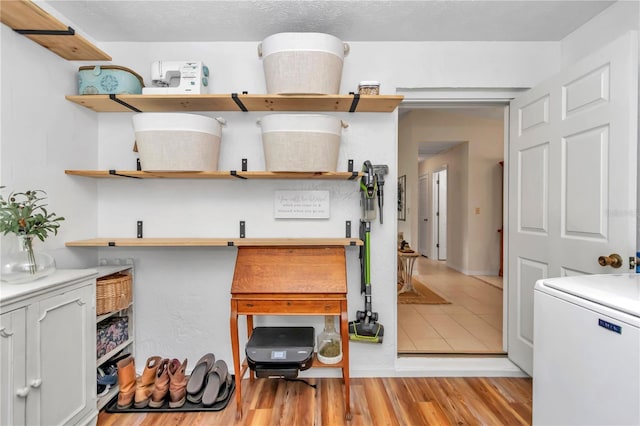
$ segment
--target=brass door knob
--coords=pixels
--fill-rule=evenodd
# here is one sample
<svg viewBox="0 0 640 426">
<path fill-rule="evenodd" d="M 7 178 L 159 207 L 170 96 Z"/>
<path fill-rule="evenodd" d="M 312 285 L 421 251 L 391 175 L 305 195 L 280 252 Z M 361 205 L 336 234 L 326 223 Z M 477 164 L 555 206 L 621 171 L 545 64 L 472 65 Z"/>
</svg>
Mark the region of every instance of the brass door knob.
<svg viewBox="0 0 640 426">
<path fill-rule="evenodd" d="M 622 258 L 619 254 L 614 253 L 608 256 L 600 256 L 598 259 L 598 263 L 602 266 L 610 266 L 614 268 L 619 268 L 622 266 L 623 262 Z"/>
</svg>

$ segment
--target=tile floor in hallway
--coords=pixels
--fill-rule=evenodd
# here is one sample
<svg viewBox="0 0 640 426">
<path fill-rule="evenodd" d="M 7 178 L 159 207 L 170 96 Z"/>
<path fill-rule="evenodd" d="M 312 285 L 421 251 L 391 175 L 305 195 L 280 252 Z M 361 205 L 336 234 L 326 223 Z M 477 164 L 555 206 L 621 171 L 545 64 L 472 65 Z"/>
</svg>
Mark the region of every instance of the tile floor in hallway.
<svg viewBox="0 0 640 426">
<path fill-rule="evenodd" d="M 413 277 L 444 297 L 451 304 L 435 305 L 398 304 L 398 354 L 436 353 L 441 354 L 504 354 L 502 347 L 502 332 L 503 290 L 474 277 L 465 275 L 447 267 L 445 262 L 431 260 L 421 256 L 416 261 L 413 273 Z"/>
</svg>

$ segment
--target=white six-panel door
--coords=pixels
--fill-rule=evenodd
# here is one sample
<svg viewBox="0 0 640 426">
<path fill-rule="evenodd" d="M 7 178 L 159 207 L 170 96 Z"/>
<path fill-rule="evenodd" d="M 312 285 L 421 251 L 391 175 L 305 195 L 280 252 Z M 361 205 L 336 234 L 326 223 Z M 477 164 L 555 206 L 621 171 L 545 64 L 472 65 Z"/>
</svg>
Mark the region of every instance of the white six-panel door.
<svg viewBox="0 0 640 426">
<path fill-rule="evenodd" d="M 418 250 L 421 255 L 425 256 L 429 256 L 429 224 L 428 220 L 429 214 L 429 198 L 428 175 L 419 176 L 419 197 L 418 195 L 419 203 L 419 222 L 418 227 L 419 231 Z"/>
<path fill-rule="evenodd" d="M 637 33 L 633 32 L 617 40 L 512 101 L 510 111 L 508 170 L 508 211 L 509 225 L 507 262 L 508 268 L 508 357 L 527 373 L 532 375 L 533 329 L 533 291 L 536 280 L 544 278 L 580 274 L 629 272 L 629 257 L 635 256 L 636 228 L 638 61 Z M 599 266 L 598 257 L 619 253 L 625 264 L 619 269 Z"/>
<path fill-rule="evenodd" d="M 447 169 L 446 168 L 433 173 L 433 215 L 433 237 L 432 241 L 434 254 L 433 258 L 436 260 L 447 260 Z"/>
</svg>

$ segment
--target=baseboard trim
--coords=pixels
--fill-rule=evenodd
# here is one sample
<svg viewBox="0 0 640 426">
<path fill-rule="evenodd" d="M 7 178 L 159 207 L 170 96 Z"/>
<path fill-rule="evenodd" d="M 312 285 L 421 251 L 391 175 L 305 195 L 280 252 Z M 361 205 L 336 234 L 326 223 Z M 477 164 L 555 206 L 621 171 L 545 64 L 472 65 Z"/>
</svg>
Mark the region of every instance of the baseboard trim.
<svg viewBox="0 0 640 426">
<path fill-rule="evenodd" d="M 446 357 L 406 356 L 397 358 L 395 364 L 395 368 L 361 369 L 354 366 L 353 359 L 351 363 L 350 376 L 354 378 L 381 377 L 518 377 L 525 378 L 529 376 L 521 370 L 506 357 L 477 357 L 473 356 L 463 357 Z M 341 377 L 341 371 L 337 369 L 312 369 L 300 372 L 300 377 Z"/>
<path fill-rule="evenodd" d="M 514 364 L 507 357 L 420 357 L 408 356 L 408 357 L 398 357 L 395 364 L 396 377 L 530 377 Z"/>
</svg>

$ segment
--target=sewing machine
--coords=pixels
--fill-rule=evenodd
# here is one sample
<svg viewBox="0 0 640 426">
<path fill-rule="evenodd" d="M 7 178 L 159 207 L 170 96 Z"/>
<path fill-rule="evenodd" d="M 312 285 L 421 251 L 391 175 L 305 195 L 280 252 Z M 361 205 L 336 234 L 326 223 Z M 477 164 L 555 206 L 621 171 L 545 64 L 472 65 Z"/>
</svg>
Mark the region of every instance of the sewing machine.
<svg viewBox="0 0 640 426">
<path fill-rule="evenodd" d="M 153 87 L 145 87 L 142 91 L 143 94 L 200 94 L 207 93 L 209 71 L 208 67 L 201 62 L 197 61 L 155 61 L 151 67 L 151 78 Z"/>
</svg>

